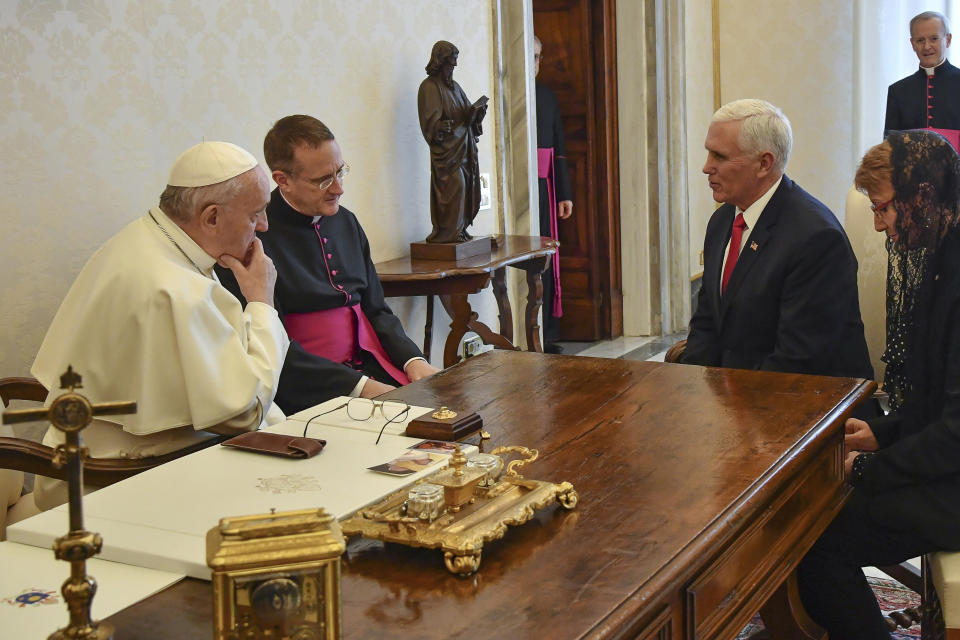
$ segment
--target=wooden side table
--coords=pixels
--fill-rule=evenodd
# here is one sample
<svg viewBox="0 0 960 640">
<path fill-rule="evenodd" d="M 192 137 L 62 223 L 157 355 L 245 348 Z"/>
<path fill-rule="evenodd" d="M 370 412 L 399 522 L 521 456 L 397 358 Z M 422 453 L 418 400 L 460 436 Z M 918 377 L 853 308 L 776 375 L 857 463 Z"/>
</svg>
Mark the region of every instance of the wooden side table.
<svg viewBox="0 0 960 640">
<path fill-rule="evenodd" d="M 512 308 L 507 294 L 506 277 L 506 266 L 525 270 L 528 290 L 525 314 L 525 330 L 529 351 L 542 352 L 538 318 L 543 292 L 541 275 L 548 265 L 548 261 L 557 249 L 558 243 L 550 238 L 534 236 L 495 235 L 496 245 L 490 258 L 479 257 L 456 261 L 412 260 L 409 256 L 375 264 L 386 297 L 415 296 L 427 296 L 427 313 L 424 343 L 424 353 L 429 361 L 433 319 L 433 296 L 437 294 L 452 320 L 444 348 L 443 366 L 447 367 L 459 362 L 458 345 L 467 331 L 474 331 L 487 344 L 491 344 L 498 348 L 514 350 Z M 499 313 L 499 334 L 480 321 L 468 302 L 468 294 L 482 292 L 491 282 Z"/>
</svg>

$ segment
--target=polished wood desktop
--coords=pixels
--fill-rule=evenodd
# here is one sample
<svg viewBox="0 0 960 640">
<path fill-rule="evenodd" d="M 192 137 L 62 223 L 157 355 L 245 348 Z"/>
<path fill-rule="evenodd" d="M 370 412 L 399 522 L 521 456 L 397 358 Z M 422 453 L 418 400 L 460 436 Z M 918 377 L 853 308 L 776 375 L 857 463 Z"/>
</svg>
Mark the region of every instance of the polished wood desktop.
<svg viewBox="0 0 960 640">
<path fill-rule="evenodd" d="M 353 538 L 344 557 L 342 583 L 344 637 L 349 638 L 732 638 L 761 607 L 776 630 L 790 625 L 788 604 L 782 584 L 848 495 L 842 479 L 842 424 L 851 407 L 871 393 L 875 383 L 867 381 L 495 350 L 386 395 L 420 405 L 479 412 L 492 438 L 486 446 L 518 444 L 539 448 L 541 458 L 523 470 L 529 478 L 572 482 L 581 499 L 576 510 L 548 507 L 523 526 L 509 528 L 502 540 L 484 545 L 481 569 L 470 577 L 458 578 L 445 570 L 440 552 Z M 210 583 L 189 579 L 110 618 L 117 629 L 116 639 L 210 637 Z M 772 637 L 810 637 L 793 630 Z M 224 514 L 211 514 L 211 524 Z"/>
<path fill-rule="evenodd" d="M 493 237 L 496 243 L 490 256 L 477 256 L 457 261 L 431 260 L 414 260 L 409 256 L 375 264 L 386 297 L 427 296 L 424 354 L 429 361 L 433 323 L 433 296 L 438 295 L 444 308 L 452 319 L 444 347 L 443 366 L 448 367 L 462 360 L 457 351 L 466 331 L 474 331 L 486 343 L 501 349 L 516 349 L 513 343 L 513 316 L 506 283 L 506 266 L 517 268 L 525 271 L 528 292 L 524 321 L 528 350 L 542 352 L 538 318 L 542 300 L 541 273 L 547 268 L 549 259 L 557 250 L 557 242 L 546 237 L 530 236 L 498 235 Z M 491 284 L 499 312 L 499 332 L 494 331 L 478 317 L 469 304 L 468 295 L 481 291 Z"/>
</svg>

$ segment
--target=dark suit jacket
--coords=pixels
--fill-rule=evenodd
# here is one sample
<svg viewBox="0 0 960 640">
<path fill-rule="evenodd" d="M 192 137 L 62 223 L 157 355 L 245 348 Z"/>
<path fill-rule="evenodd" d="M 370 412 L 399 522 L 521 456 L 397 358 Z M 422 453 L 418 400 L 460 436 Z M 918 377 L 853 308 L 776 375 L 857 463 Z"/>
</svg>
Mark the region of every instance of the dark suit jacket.
<svg viewBox="0 0 960 640">
<path fill-rule="evenodd" d="M 931 86 L 930 101 L 931 107 L 928 114 L 927 105 L 927 74 L 921 67 L 916 72 L 889 86 L 884 131 L 884 135 L 891 131 L 923 128 L 960 129 L 960 71 L 946 60 L 936 70 Z"/>
<path fill-rule="evenodd" d="M 859 310 L 856 259 L 843 229 L 829 209 L 785 176 L 751 231 L 733 271 L 725 295 L 720 295 L 721 268 L 735 213 L 735 206 L 726 203 L 712 215 L 707 227 L 704 246 L 704 277 L 681 362 L 699 365 L 851 377 L 873 378 Z"/>
<path fill-rule="evenodd" d="M 953 231 L 945 238 L 939 253 L 938 273 L 928 325 L 919 329 L 920 346 L 907 364 L 907 372 L 914 389 L 899 413 L 868 421 L 882 448 L 865 466 L 863 486 L 857 488 L 868 496 L 871 515 L 876 521 L 897 529 L 908 529 L 943 550 L 960 550 L 960 233 Z"/>
</svg>

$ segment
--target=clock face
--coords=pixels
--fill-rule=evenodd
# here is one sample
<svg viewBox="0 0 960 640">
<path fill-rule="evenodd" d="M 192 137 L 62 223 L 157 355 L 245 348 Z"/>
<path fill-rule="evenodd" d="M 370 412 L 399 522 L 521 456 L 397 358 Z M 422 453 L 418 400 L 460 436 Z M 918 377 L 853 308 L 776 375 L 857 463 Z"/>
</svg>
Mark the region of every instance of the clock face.
<svg viewBox="0 0 960 640">
<path fill-rule="evenodd" d="M 248 576 L 236 581 L 236 625 L 230 638 L 262 637 L 255 634 L 282 632 L 281 637 L 288 637 L 292 640 L 319 640 L 326 637 L 326 622 L 324 618 L 324 594 L 321 587 L 323 580 L 322 572 L 312 571 L 284 571 L 265 576 Z"/>
<path fill-rule="evenodd" d="M 254 588 L 251 594 L 251 607 L 256 617 L 261 621 L 271 625 L 277 625 L 296 613 L 300 607 L 301 601 L 301 590 L 299 584 L 288 578 L 274 578 L 261 583 Z"/>
<path fill-rule="evenodd" d="M 55 426 L 64 431 L 79 431 L 88 425 L 92 418 L 92 410 L 90 404 L 83 398 L 77 395 L 65 394 L 54 401 L 50 409 L 50 420 Z"/>
</svg>

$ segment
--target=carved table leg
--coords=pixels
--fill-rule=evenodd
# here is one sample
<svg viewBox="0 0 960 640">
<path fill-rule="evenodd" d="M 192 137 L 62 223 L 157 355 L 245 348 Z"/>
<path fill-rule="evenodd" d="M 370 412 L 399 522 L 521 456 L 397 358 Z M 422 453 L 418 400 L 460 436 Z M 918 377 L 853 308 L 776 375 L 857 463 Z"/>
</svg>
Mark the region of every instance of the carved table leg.
<svg viewBox="0 0 960 640">
<path fill-rule="evenodd" d="M 423 352 L 428 364 L 430 361 L 430 356 L 432 341 L 432 326 L 433 322 L 434 298 L 433 294 L 428 294 L 426 298 L 426 311 L 425 334 Z"/>
<path fill-rule="evenodd" d="M 921 640 L 960 640 L 960 631 L 946 629 L 943 617 L 942 605 L 932 581 L 931 572 L 929 562 L 929 556 L 925 555 L 922 558 L 922 592 L 921 621 Z"/>
<path fill-rule="evenodd" d="M 457 352 L 460 342 L 468 329 L 476 333 L 484 343 L 493 345 L 497 348 L 516 351 L 517 347 L 512 342 L 502 335 L 493 331 L 490 327 L 478 319 L 478 314 L 471 309 L 466 294 L 440 295 L 441 303 L 453 320 L 451 324 L 451 331 L 445 344 L 444 357 L 444 367 L 450 366 L 460 361 L 461 357 Z"/>
<path fill-rule="evenodd" d="M 465 333 L 469 330 L 468 326 L 472 313 L 467 294 L 440 295 L 441 303 L 451 318 L 450 331 L 445 342 L 443 364 L 444 368 L 451 366 L 460 361 L 461 357 L 458 353 L 458 347 Z"/>
<path fill-rule="evenodd" d="M 492 281 L 492 289 L 497 302 L 499 313 L 499 324 L 500 334 L 512 343 L 513 340 L 513 327 L 512 310 L 509 298 L 507 292 L 507 288 L 505 280 L 506 268 L 502 267 L 494 271 Z"/>
<path fill-rule="evenodd" d="M 770 638 L 778 640 L 822 640 L 826 638 L 826 632 L 809 618 L 801 603 L 797 583 L 795 572 L 792 572 L 761 608 L 760 613 Z"/>
<path fill-rule="evenodd" d="M 543 287 L 541 274 L 547 268 L 549 256 L 531 259 L 520 267 L 525 270 L 528 289 L 528 295 L 525 313 L 525 323 L 528 351 L 543 352 L 540 336 L 539 313 L 542 305 Z"/>
</svg>

